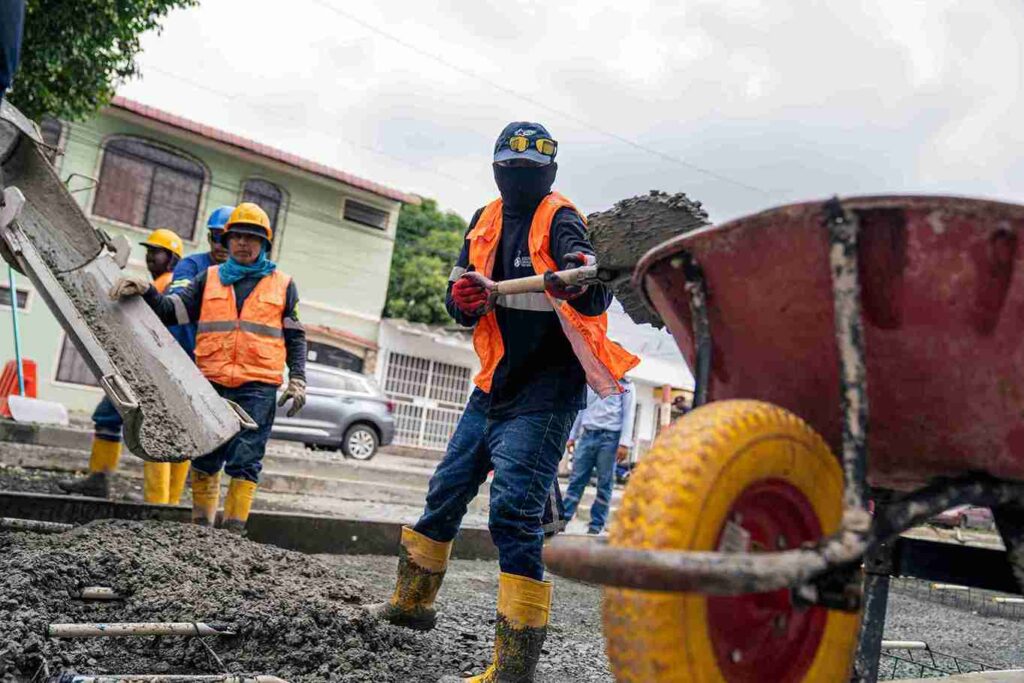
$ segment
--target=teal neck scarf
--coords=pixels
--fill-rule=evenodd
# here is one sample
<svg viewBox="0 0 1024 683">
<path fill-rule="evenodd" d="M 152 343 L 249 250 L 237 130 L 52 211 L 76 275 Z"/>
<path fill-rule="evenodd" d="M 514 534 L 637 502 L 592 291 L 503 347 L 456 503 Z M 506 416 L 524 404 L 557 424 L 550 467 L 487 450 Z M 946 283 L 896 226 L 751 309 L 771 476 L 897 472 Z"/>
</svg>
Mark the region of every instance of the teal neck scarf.
<svg viewBox="0 0 1024 683">
<path fill-rule="evenodd" d="M 263 277 L 273 272 L 276 268 L 276 264 L 266 257 L 266 244 L 264 243 L 257 259 L 250 265 L 241 264 L 231 257 L 219 267 L 218 273 L 222 283 L 229 286 L 248 277 Z"/>
</svg>

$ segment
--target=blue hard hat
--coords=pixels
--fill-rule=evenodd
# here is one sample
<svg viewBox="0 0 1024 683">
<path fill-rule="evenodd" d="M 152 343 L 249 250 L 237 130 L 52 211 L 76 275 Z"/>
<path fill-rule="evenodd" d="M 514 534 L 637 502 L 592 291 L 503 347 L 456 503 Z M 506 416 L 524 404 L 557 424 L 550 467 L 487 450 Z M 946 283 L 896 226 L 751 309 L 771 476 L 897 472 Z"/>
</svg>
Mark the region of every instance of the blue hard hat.
<svg viewBox="0 0 1024 683">
<path fill-rule="evenodd" d="M 217 208 L 210 214 L 207 223 L 208 230 L 223 230 L 235 207 L 229 205 L 225 205 Z"/>
</svg>

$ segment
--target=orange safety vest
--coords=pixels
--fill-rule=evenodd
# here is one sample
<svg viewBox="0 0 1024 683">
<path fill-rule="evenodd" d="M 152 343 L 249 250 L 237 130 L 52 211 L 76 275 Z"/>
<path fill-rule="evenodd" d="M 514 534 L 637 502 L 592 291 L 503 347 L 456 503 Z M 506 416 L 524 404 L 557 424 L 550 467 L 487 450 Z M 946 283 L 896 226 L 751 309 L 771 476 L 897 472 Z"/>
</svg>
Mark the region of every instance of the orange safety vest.
<svg viewBox="0 0 1024 683">
<path fill-rule="evenodd" d="M 277 386 L 282 383 L 286 357 L 282 320 L 290 277 L 276 270 L 261 280 L 245 300 L 239 317 L 233 286 L 224 285 L 219 276 L 219 266 L 213 265 L 208 270 L 197 329 L 195 352 L 196 365 L 209 381 L 228 387 L 237 387 L 248 382 L 257 381 Z"/>
<path fill-rule="evenodd" d="M 546 297 L 558 317 L 562 328 L 585 372 L 588 384 L 601 398 L 623 391 L 618 382 L 628 371 L 639 363 L 638 358 L 607 338 L 607 312 L 592 317 L 581 314 L 567 302 L 547 294 Z M 498 198 L 486 206 L 469 236 L 469 263 L 486 277 L 491 277 L 502 228 L 502 200 Z M 550 234 L 552 222 L 557 211 L 564 207 L 576 208 L 569 200 L 556 191 L 546 196 L 534 212 L 529 235 L 529 251 L 535 272 L 540 275 L 549 270 L 557 271 L 558 267 L 550 252 Z M 490 392 L 494 373 L 505 351 L 495 312 L 491 311 L 478 321 L 474 329 L 473 343 L 481 364 L 481 370 L 473 380 L 484 392 Z"/>
<path fill-rule="evenodd" d="M 153 285 L 157 292 L 163 294 L 169 286 L 171 282 L 173 274 L 172 272 L 166 272 L 153 280 Z"/>
</svg>

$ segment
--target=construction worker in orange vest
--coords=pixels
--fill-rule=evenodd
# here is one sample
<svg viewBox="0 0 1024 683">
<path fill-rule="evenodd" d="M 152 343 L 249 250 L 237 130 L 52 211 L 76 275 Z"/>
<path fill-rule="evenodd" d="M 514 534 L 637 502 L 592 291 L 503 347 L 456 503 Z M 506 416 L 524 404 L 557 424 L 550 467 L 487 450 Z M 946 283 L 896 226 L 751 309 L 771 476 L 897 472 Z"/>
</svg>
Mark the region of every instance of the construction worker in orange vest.
<svg viewBox="0 0 1024 683">
<path fill-rule="evenodd" d="M 288 367 L 288 384 L 277 405 L 292 401 L 288 416 L 296 414 L 305 403 L 306 336 L 297 315 L 298 295 L 293 279 L 280 271 L 268 256 L 274 235 L 267 214 L 256 204 L 245 202 L 234 208 L 221 237 L 230 254 L 228 260 L 196 276 L 184 290 L 164 296 L 140 278 L 121 278 L 110 291 L 114 300 L 140 294 L 166 325 L 197 323 L 195 358 L 197 366 L 221 396 L 239 404 L 256 422 L 258 429 L 241 431 L 223 446 L 192 461 L 193 522 L 204 525 L 214 524 L 219 497 L 221 468 L 231 477 L 221 527 L 239 533 L 244 531 L 257 486 L 265 450 L 274 419 L 276 392 Z"/>
<path fill-rule="evenodd" d="M 105 498 L 110 495 L 110 480 L 118 465 L 121 453 L 122 418 L 108 398 L 104 397 L 93 412 L 94 432 L 89 466 L 91 474 L 79 480 L 57 482 L 58 486 L 67 492 Z M 146 248 L 146 266 L 152 278 L 152 287 L 159 292 L 163 292 L 169 287 L 175 267 L 184 255 L 183 242 L 179 235 L 166 228 L 155 229 L 141 244 Z M 183 492 L 189 469 L 189 461 L 178 463 L 163 463 L 145 462 L 144 467 L 144 499 L 148 503 L 177 505 Z"/>
<path fill-rule="evenodd" d="M 550 189 L 555 179 L 557 144 L 545 128 L 537 123 L 513 122 L 501 132 L 494 147 L 493 172 L 501 196 L 476 212 L 469 227 L 460 257 L 451 274 L 446 305 L 456 322 L 474 329 L 473 342 L 481 364 L 474 391 L 430 483 L 424 513 L 414 526 L 403 528 L 396 589 L 388 602 L 370 607 L 370 611 L 391 623 L 425 631 L 433 627 L 436 616 L 434 602 L 446 569 L 451 546 L 468 506 L 493 466 L 494 474 L 490 490 L 489 529 L 499 552 L 500 567 L 494 661 L 485 672 L 467 680 L 480 683 L 532 681 L 547 628 L 553 585 L 544 579 L 542 515 L 575 414 L 585 406 L 587 384 L 603 397 L 621 391 L 619 381 L 639 360 L 607 338 L 607 309 L 612 296 L 604 286 L 567 286 L 553 271 L 595 262 L 583 217 L 568 199 Z M 493 304 L 488 291 L 490 282 L 537 274 L 545 276 L 546 292 L 503 297 Z"/>
</svg>

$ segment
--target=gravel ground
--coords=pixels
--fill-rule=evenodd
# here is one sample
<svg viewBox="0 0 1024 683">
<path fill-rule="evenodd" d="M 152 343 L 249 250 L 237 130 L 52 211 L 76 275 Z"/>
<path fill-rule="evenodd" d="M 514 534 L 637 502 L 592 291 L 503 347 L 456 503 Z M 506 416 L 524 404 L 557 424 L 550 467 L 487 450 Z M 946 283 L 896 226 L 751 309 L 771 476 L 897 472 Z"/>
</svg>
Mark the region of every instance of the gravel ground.
<svg viewBox="0 0 1024 683">
<path fill-rule="evenodd" d="M 904 590 L 897 584 L 890 593 L 884 638 L 891 640 L 910 640 L 926 642 L 932 650 L 965 658 L 996 668 L 1024 668 L 1024 623 L 1019 620 L 983 615 L 972 610 L 922 597 L 922 592 Z"/>
<path fill-rule="evenodd" d="M 490 657 L 497 569 L 493 563 L 458 561 L 454 563 L 438 602 L 443 614 L 434 633 L 422 635 L 399 632 L 391 642 L 386 634 L 392 627 L 379 627 L 387 644 L 403 653 L 396 662 L 423 661 L 405 681 L 435 680 L 438 672 L 476 672 Z M 1024 667 L 1024 622 L 983 614 L 928 598 L 920 591 L 908 591 L 898 581 L 891 592 L 885 632 L 885 639 L 925 641 L 935 650 L 1000 668 Z M 540 668 L 544 681 L 611 681 L 600 632 L 599 590 L 558 579 L 550 638 Z M 296 571 L 307 562 L 330 574 L 330 585 L 351 585 L 359 600 L 383 599 L 391 589 L 396 558 L 322 556 L 311 559 L 297 555 L 283 565 L 284 573 Z M 60 493 L 55 482 L 66 474 L 0 465 L 0 489 Z M 178 646 L 156 643 L 157 659 L 131 659 L 130 663 L 164 667 L 169 662 L 191 663 L 196 670 L 211 671 L 199 648 L 189 654 Z M 269 510 L 306 510 L 302 496 L 264 494 L 257 500 L 257 508 Z M 9 631 L 4 606 L 9 587 L 13 586 L 8 557 L 0 560 L 0 634 Z M 114 477 L 114 498 L 142 501 L 141 480 Z M 69 657 L 65 663 L 89 670 L 91 658 L 101 671 L 105 660 L 90 653 L 85 659 L 56 650 L 54 657 Z M 73 609 L 66 613 L 81 620 L 100 619 L 95 608 L 77 612 Z M 328 680 L 317 674 L 293 674 L 291 682 Z M 0 635 L 0 682 L 4 680 L 5 662 L 4 635 Z M 51 541 L 32 535 L 11 535 L 6 538 L 42 539 L 43 547 Z M 43 562 L 30 572 L 45 575 L 49 571 Z M 198 529 L 203 546 L 207 545 L 210 532 Z M 278 554 L 285 552 L 247 543 L 243 544 Z M 195 568 L 178 566 L 178 572 L 188 576 Z M 145 544 L 132 550 L 133 557 L 143 553 Z M 186 527 L 180 534 L 195 534 L 197 530 Z M 363 680 L 344 676 L 330 680 Z M 190 615 L 178 614 L 166 618 L 183 618 Z M 0 549 L 6 542 L 0 533 Z M 233 652 L 229 643 L 225 652 Z"/>
<path fill-rule="evenodd" d="M 218 530 L 173 523 L 99 521 L 60 535 L 0 533 L 0 680 L 29 683 L 45 658 L 52 673 L 61 670 L 89 673 L 216 673 L 212 661 L 199 644 L 180 638 L 58 640 L 42 637 L 48 623 L 135 621 L 184 621 L 227 622 L 238 636 L 208 640 L 229 670 L 276 674 L 293 683 L 328 681 L 436 681 L 442 674 L 480 672 L 490 661 L 497 571 L 495 563 L 456 561 L 438 602 L 442 612 L 437 630 L 422 635 L 367 619 L 357 604 L 385 598 L 393 584 L 395 557 L 311 557 L 247 541 Z M 537 680 L 549 683 L 568 681 L 610 681 L 600 636 L 598 590 L 559 580 L 551 631 Z M 106 585 L 129 597 L 123 603 L 85 603 L 69 596 L 87 585 Z"/>
</svg>

